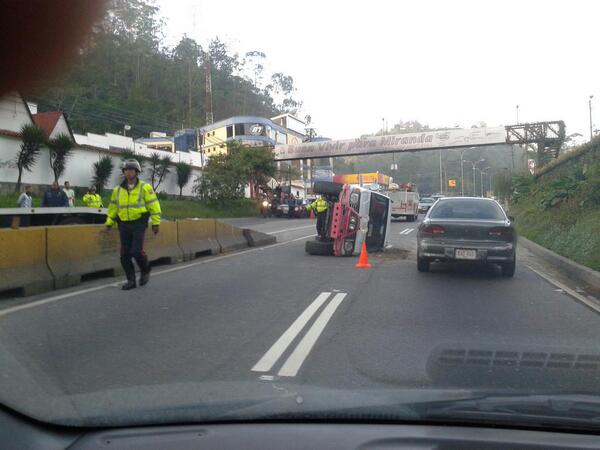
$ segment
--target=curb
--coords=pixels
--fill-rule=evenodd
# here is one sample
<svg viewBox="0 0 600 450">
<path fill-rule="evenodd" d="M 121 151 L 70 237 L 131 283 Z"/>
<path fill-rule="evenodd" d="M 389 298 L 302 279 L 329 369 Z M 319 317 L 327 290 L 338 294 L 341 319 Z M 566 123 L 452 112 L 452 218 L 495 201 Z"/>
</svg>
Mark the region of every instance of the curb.
<svg viewBox="0 0 600 450">
<path fill-rule="evenodd" d="M 597 289 L 600 289 L 600 272 L 594 270 L 571 260 L 560 255 L 540 245 L 521 236 L 518 237 L 518 242 L 537 256 L 559 268 L 563 272 L 575 279 L 584 282 Z"/>
</svg>

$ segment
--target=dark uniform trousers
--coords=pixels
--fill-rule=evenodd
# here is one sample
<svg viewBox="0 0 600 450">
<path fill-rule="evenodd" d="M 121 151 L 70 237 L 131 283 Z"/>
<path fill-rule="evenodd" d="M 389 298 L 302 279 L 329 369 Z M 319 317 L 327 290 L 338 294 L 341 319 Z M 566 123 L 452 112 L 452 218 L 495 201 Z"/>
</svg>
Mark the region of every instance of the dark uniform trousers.
<svg viewBox="0 0 600 450">
<path fill-rule="evenodd" d="M 318 235 L 321 237 L 326 237 L 327 233 L 326 226 L 327 210 L 321 212 L 317 212 L 316 216 L 317 220 L 316 226 Z"/>
<path fill-rule="evenodd" d="M 135 269 L 131 258 L 135 259 L 142 273 L 147 273 L 150 269 L 147 256 L 143 249 L 144 237 L 148 222 L 148 217 L 144 215 L 141 219 L 132 221 L 123 221 L 119 222 L 119 227 L 121 246 L 121 264 L 124 270 L 128 280 L 135 280 Z"/>
</svg>

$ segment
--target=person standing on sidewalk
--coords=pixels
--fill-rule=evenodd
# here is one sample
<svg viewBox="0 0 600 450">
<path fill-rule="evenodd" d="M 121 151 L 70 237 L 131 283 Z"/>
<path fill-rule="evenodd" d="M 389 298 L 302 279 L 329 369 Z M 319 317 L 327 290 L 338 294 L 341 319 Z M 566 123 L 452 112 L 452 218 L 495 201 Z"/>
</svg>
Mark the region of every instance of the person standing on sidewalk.
<svg viewBox="0 0 600 450">
<path fill-rule="evenodd" d="M 140 270 L 140 287 L 149 282 L 150 266 L 143 248 L 145 231 L 150 218 L 154 234 L 158 234 L 161 217 L 161 208 L 157 197 L 151 185 L 139 179 L 141 167 L 138 161 L 132 159 L 124 161 L 122 168 L 124 176 L 124 181 L 113 189 L 111 199 L 107 213 L 106 227 L 109 231 L 114 224 L 118 222 L 121 246 L 121 263 L 128 281 L 122 286 L 122 290 L 129 290 L 137 287 L 135 275 L 135 269 L 132 259 L 136 261 Z"/>
<path fill-rule="evenodd" d="M 19 208 L 31 208 L 32 206 L 32 199 L 31 195 L 32 189 L 29 185 L 25 187 L 25 191 L 20 195 L 17 201 L 17 204 Z"/>
<path fill-rule="evenodd" d="M 96 193 L 96 186 L 91 186 L 88 191 L 83 197 L 83 201 L 87 207 L 98 208 L 103 208 L 102 200 L 101 196 Z"/>
<path fill-rule="evenodd" d="M 74 207 L 75 192 L 71 187 L 69 181 L 65 181 L 63 191 L 67 197 L 68 201 L 68 206 L 70 207 Z"/>
<path fill-rule="evenodd" d="M 65 193 L 60 188 L 58 182 L 54 181 L 51 186 L 51 189 L 45 192 L 43 197 L 41 207 L 68 207 L 69 205 L 68 199 Z"/>
</svg>

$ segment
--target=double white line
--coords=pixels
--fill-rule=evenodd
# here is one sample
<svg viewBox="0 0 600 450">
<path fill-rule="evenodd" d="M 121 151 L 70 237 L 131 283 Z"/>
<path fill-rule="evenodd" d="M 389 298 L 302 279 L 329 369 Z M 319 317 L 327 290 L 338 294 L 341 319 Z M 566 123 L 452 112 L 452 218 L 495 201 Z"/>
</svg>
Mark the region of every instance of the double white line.
<svg viewBox="0 0 600 450">
<path fill-rule="evenodd" d="M 402 235 L 407 235 L 413 231 L 414 231 L 414 228 L 407 228 L 405 229 L 398 234 Z"/>
<path fill-rule="evenodd" d="M 346 293 L 337 293 L 324 309 L 290 355 L 277 374 L 280 376 L 292 377 L 296 375 L 305 360 L 334 313 L 346 296 Z M 252 368 L 251 370 L 255 372 L 269 372 L 287 349 L 313 316 L 317 312 L 330 296 L 331 292 L 323 292 L 311 303 Z"/>
</svg>

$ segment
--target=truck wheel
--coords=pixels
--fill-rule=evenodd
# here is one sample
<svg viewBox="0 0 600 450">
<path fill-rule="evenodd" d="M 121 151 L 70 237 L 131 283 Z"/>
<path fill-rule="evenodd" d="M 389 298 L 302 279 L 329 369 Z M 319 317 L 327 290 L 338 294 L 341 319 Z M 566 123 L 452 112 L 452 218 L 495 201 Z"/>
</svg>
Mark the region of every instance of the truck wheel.
<svg viewBox="0 0 600 450">
<path fill-rule="evenodd" d="M 306 242 L 305 247 L 305 251 L 309 254 L 313 255 L 328 256 L 333 255 L 334 251 L 333 246 L 333 241 L 322 241 L 312 240 Z"/>
<path fill-rule="evenodd" d="M 88 223 L 82 218 L 78 217 L 66 217 L 59 221 L 58 225 L 75 225 L 84 224 Z"/>
<path fill-rule="evenodd" d="M 339 183 L 324 181 L 316 181 L 314 184 L 313 192 L 317 194 L 329 195 L 338 196 L 343 188 L 343 184 Z"/>
</svg>

